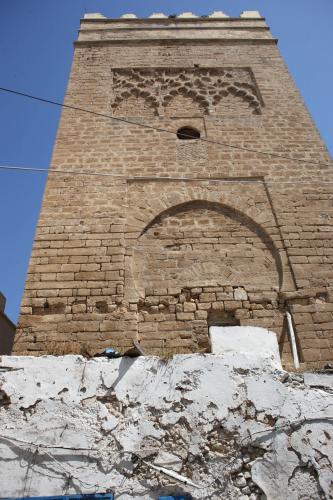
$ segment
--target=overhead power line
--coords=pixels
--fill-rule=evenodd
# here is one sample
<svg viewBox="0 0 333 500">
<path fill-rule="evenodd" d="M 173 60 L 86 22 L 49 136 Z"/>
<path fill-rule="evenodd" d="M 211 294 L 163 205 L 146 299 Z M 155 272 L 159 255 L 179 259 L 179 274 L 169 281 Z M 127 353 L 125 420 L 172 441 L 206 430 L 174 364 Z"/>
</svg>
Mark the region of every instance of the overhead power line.
<svg viewBox="0 0 333 500">
<path fill-rule="evenodd" d="M 21 92 L 8 88 L 0 87 L 0 91 L 9 93 L 53 105 L 60 107 L 91 114 L 116 121 L 144 128 L 173 135 L 177 135 L 177 131 L 167 129 L 158 127 L 145 123 L 141 123 L 129 120 L 125 118 L 117 117 L 75 106 L 69 105 L 48 99 Z M 215 145 L 249 152 L 276 158 L 282 159 L 320 166 L 332 166 L 332 163 L 319 162 L 315 162 L 304 159 L 297 158 L 281 155 L 280 154 L 266 151 L 262 151 L 242 146 L 234 145 L 228 143 L 216 141 L 206 138 L 201 137 L 196 139 L 197 140 Z M 192 136 L 182 132 L 182 137 L 192 138 Z"/>
<path fill-rule="evenodd" d="M 0 165 L 0 170 L 31 172 L 54 174 L 78 175 L 95 176 L 110 177 L 128 180 L 155 180 L 200 181 L 219 181 L 227 183 L 239 183 L 252 184 L 256 182 L 264 182 L 267 184 L 288 184 L 292 185 L 299 184 L 313 185 L 314 183 L 327 184 L 333 184 L 333 181 L 319 180 L 310 179 L 307 181 L 301 181 L 297 180 L 293 181 L 284 181 L 264 179 L 263 177 L 245 178 L 229 177 L 201 177 L 167 176 L 160 176 L 156 175 L 152 176 L 131 176 L 106 172 L 83 171 L 77 170 L 65 170 L 61 168 L 52 168 L 24 167 L 18 166 Z"/>
</svg>

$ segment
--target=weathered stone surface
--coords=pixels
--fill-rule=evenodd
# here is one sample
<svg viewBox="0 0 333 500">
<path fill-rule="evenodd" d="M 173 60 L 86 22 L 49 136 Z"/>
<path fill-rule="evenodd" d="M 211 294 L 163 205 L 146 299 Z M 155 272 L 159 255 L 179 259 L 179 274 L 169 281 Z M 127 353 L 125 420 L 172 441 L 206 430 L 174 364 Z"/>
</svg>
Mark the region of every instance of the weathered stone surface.
<svg viewBox="0 0 333 500">
<path fill-rule="evenodd" d="M 162 347 L 170 352 L 198 352 L 207 344 L 209 325 L 248 325 L 267 328 L 277 333 L 284 365 L 291 361 L 289 340 L 283 318 L 286 307 L 293 315 L 300 357 L 311 367 L 322 367 L 333 359 L 333 218 L 331 161 L 322 141 L 287 70 L 264 19 L 255 11 L 246 11 L 236 20 L 218 11 L 205 18 L 186 12 L 170 19 L 159 13 L 148 19 L 137 19 L 134 14 L 126 14 L 120 19 L 107 19 L 96 13 L 82 19 L 64 104 L 92 111 L 98 115 L 63 109 L 29 267 L 14 352 L 22 354 L 80 353 L 83 344 L 94 352 L 110 343 L 119 350 L 129 347 L 133 338 L 139 339 L 149 353 L 158 353 Z M 180 139 L 175 132 L 188 126 L 212 142 Z M 62 174 L 60 170 L 68 170 L 85 175 Z M 127 123 L 109 119 L 109 115 L 125 119 Z"/>
<path fill-rule="evenodd" d="M 277 500 L 306 498 L 329 499 L 332 495 L 333 438 L 332 419 L 333 395 L 331 391 L 308 386 L 301 375 L 290 375 L 272 366 L 268 359 L 226 355 L 222 356 L 206 355 L 179 355 L 166 361 L 151 357 L 87 360 L 79 356 L 51 357 L 2 357 L 0 364 L 0 488 L 2 496 L 18 497 L 23 494 L 29 496 L 86 493 L 114 489 L 118 498 L 127 499 L 157 498 L 158 494 L 192 493 L 194 499 L 210 498 L 217 500 L 225 498 L 237 500 L 241 498 Z M 179 474 L 195 485 L 188 484 L 167 475 L 168 471 Z"/>
</svg>

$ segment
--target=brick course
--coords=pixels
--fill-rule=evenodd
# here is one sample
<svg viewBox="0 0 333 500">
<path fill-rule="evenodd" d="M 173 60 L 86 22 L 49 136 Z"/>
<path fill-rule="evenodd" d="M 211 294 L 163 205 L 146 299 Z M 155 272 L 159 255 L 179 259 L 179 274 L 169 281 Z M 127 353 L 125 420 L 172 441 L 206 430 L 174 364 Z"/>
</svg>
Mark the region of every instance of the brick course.
<svg viewBox="0 0 333 500">
<path fill-rule="evenodd" d="M 133 339 L 139 339 L 149 352 L 188 352 L 206 349 L 209 324 L 244 324 L 266 327 L 278 333 L 284 362 L 290 363 L 290 350 L 284 315 L 286 307 L 292 311 L 301 359 L 311 365 L 331 361 L 333 356 L 333 234 L 332 175 L 331 167 L 317 164 L 331 162 L 327 151 L 282 60 L 274 40 L 263 19 L 196 19 L 188 20 L 82 20 L 66 96 L 64 103 L 159 128 L 153 130 L 91 114 L 63 108 L 27 277 L 15 347 L 15 353 L 43 354 L 58 349 L 77 353 L 83 349 L 98 350 L 110 345 L 123 349 L 130 347 Z M 195 140 L 183 141 L 160 129 L 174 131 L 185 126 L 195 127 L 203 138 L 252 150 L 247 151 Z M 305 159 L 308 163 L 257 154 L 255 150 L 268 151 L 284 156 Z M 56 172 L 62 169 L 87 173 L 79 176 Z M 115 177 L 94 176 L 95 172 L 110 173 Z"/>
</svg>

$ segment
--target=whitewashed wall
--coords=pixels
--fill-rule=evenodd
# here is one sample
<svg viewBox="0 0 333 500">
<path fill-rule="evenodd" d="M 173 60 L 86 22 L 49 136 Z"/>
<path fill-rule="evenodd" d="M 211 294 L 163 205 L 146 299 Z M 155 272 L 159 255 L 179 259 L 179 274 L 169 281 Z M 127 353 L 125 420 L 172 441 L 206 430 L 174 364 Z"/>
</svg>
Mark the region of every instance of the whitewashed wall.
<svg viewBox="0 0 333 500">
<path fill-rule="evenodd" d="M 333 428 L 333 375 L 291 375 L 274 367 L 269 359 L 230 354 L 224 355 L 179 355 L 167 361 L 152 357 L 87 360 L 79 356 L 51 357 L 1 357 L 0 369 L 0 496 L 28 496 L 115 491 L 118 498 L 155 499 L 159 494 L 190 492 L 195 499 L 258 499 L 287 500 L 332 498 Z M 186 477 L 190 484 L 183 482 Z M 171 477 L 175 473 L 181 477 Z"/>
</svg>

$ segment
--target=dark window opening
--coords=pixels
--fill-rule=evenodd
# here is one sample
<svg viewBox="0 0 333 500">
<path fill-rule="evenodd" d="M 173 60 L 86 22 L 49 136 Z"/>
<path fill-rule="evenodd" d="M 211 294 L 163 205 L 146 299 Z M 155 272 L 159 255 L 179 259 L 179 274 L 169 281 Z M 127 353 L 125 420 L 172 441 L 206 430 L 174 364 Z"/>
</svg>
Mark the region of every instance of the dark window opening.
<svg viewBox="0 0 333 500">
<path fill-rule="evenodd" d="M 208 315 L 207 321 L 208 327 L 213 326 L 237 326 L 241 325 L 239 320 L 235 318 L 234 314 L 230 310 L 230 312 L 214 310 L 209 310 Z"/>
<path fill-rule="evenodd" d="M 181 140 L 190 140 L 199 139 L 200 137 L 200 132 L 197 130 L 191 127 L 181 127 L 177 132 L 177 138 Z"/>
</svg>

